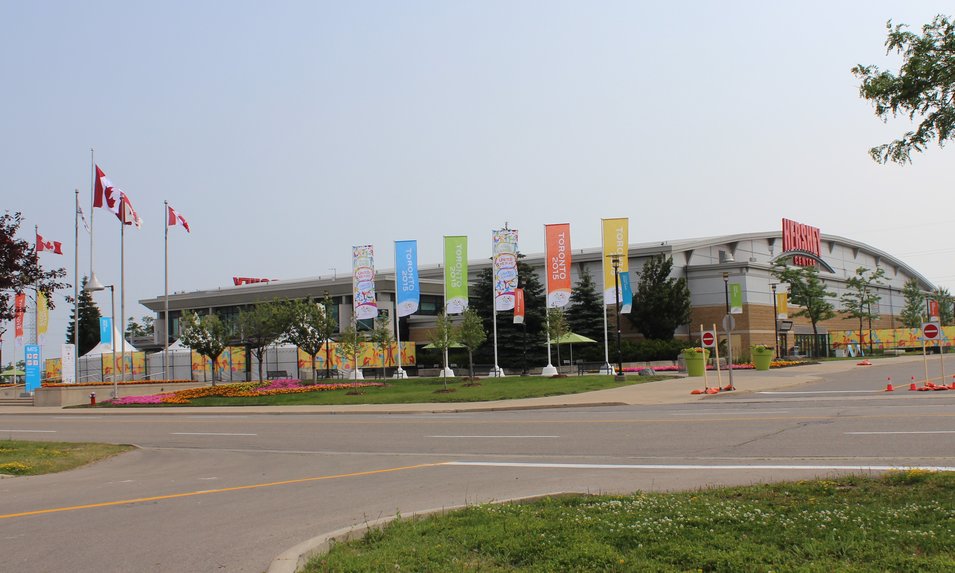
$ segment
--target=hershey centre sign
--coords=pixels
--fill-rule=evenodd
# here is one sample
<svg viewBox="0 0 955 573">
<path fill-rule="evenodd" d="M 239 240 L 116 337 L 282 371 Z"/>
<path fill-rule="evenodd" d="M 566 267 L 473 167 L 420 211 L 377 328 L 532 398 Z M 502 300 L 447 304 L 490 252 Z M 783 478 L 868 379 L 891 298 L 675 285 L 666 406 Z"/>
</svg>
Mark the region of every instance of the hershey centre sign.
<svg viewBox="0 0 955 573">
<path fill-rule="evenodd" d="M 783 252 L 798 250 L 809 252 L 817 257 L 821 257 L 821 248 L 820 229 L 784 218 L 782 221 Z M 816 266 L 816 261 L 810 258 L 802 256 L 793 256 L 793 263 L 802 266 Z"/>
</svg>

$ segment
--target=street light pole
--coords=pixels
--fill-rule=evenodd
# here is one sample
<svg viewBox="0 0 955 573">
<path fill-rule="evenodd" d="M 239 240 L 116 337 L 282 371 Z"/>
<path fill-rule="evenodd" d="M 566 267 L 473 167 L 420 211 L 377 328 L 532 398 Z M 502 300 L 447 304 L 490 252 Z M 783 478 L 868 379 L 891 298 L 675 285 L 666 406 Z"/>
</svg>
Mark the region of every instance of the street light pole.
<svg viewBox="0 0 955 573">
<path fill-rule="evenodd" d="M 611 263 L 613 268 L 615 285 L 614 291 L 615 295 L 616 321 L 616 339 L 618 366 L 615 381 L 625 381 L 622 364 L 621 335 L 620 319 L 621 321 L 619 278 L 620 254 L 614 254 L 609 257 L 611 257 Z"/>
<path fill-rule="evenodd" d="M 114 285 L 101 285 L 98 280 L 94 283 L 91 279 L 87 284 L 84 290 L 87 292 L 95 292 L 109 289 L 111 300 L 111 316 L 110 314 L 111 329 L 110 336 L 112 353 L 112 367 L 111 367 L 113 387 L 112 395 L 113 399 L 118 398 L 118 387 L 116 377 L 116 366 L 115 362 L 116 354 L 116 343 L 114 335 L 116 333 L 115 324 L 115 306 Z"/>
<path fill-rule="evenodd" d="M 772 291 L 773 305 L 774 313 L 773 311 L 774 333 L 774 353 L 777 358 L 780 356 L 778 350 L 779 339 L 778 326 L 778 322 L 777 297 L 776 298 L 777 283 L 771 283 L 770 286 Z"/>
<path fill-rule="evenodd" d="M 735 390 L 735 385 L 733 381 L 733 366 L 732 331 L 733 319 L 730 313 L 730 303 L 728 291 L 728 286 L 729 272 L 723 272 L 722 277 L 724 281 L 724 290 L 726 314 L 724 320 L 724 327 L 726 335 L 727 347 L 727 366 L 729 374 L 729 388 Z"/>
</svg>

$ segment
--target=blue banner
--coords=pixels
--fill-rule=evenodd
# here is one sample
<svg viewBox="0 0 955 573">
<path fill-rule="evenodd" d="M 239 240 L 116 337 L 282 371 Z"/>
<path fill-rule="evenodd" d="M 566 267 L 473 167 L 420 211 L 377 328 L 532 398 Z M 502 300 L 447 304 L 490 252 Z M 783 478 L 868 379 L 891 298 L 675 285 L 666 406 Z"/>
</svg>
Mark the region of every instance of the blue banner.
<svg viewBox="0 0 955 573">
<path fill-rule="evenodd" d="M 397 318 L 414 314 L 418 310 L 420 298 L 420 290 L 417 259 L 417 240 L 395 241 L 396 299 Z"/>
<path fill-rule="evenodd" d="M 33 344 L 24 345 L 25 355 L 25 371 L 26 375 L 25 388 L 26 392 L 31 392 L 41 386 L 41 362 L 40 349 L 39 345 Z"/>
<path fill-rule="evenodd" d="M 619 278 L 621 285 L 622 301 L 621 314 L 629 314 L 632 308 L 633 296 L 630 282 L 629 271 L 619 273 Z"/>
<path fill-rule="evenodd" d="M 101 343 L 112 344 L 112 317 L 100 317 L 100 339 Z"/>
</svg>

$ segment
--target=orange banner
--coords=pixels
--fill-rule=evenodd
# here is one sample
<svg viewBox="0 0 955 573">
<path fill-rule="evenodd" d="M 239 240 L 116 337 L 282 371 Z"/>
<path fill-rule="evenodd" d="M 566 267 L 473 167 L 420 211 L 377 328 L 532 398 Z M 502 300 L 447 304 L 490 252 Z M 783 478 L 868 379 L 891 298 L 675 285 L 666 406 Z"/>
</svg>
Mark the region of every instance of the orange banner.
<svg viewBox="0 0 955 573">
<path fill-rule="evenodd" d="M 515 296 L 514 321 L 515 324 L 523 324 L 524 320 L 525 307 L 524 296 L 524 288 L 517 288 L 515 291 Z"/>
<path fill-rule="evenodd" d="M 547 303 L 547 307 L 563 307 L 569 302 L 571 295 L 571 255 L 570 224 L 552 224 L 545 226 L 546 245 Z"/>
</svg>

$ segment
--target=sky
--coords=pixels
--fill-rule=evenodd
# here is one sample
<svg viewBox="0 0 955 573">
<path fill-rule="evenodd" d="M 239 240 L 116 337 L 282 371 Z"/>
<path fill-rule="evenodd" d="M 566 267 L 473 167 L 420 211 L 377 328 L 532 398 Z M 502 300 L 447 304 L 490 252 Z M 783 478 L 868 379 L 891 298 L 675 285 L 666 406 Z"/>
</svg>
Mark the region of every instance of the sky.
<svg viewBox="0 0 955 573">
<path fill-rule="evenodd" d="M 64 257 L 41 254 L 44 266 L 63 266 L 74 282 L 74 188 L 90 218 L 91 153 L 113 183 L 127 194 L 144 223 L 125 232 L 125 315 L 139 317 L 151 313 L 137 301 L 163 295 L 163 200 L 187 218 L 193 231 L 169 229 L 170 292 L 230 287 L 234 276 L 287 279 L 348 274 L 352 245 L 374 244 L 378 268 L 393 268 L 393 240 L 418 239 L 420 265 L 440 263 L 443 235 L 468 235 L 471 259 L 490 257 L 490 231 L 507 223 L 520 231 L 522 252 L 543 251 L 543 224 L 570 222 L 573 248 L 599 247 L 601 217 L 629 217 L 632 243 L 776 230 L 784 216 L 874 246 L 902 259 L 937 285 L 955 286 L 954 244 L 945 230 L 955 223 L 955 200 L 946 185 L 955 164 L 955 149 L 930 149 L 905 166 L 876 164 L 866 150 L 895 138 L 912 126 L 906 118 L 883 123 L 860 95 L 851 67 L 868 63 L 897 71 L 900 58 L 885 53 L 886 22 L 890 19 L 918 30 L 938 13 L 952 15 L 950 3 L 938 1 L 669 2 L 601 1 L 323 2 L 319 1 L 141 2 L 90 0 L 0 3 L 0 168 L 5 175 L 0 208 L 25 215 L 20 237 L 31 240 L 34 224 L 45 238 L 64 242 Z M 98 209 L 94 220 L 94 271 L 104 284 L 120 284 L 120 225 L 112 214 Z M 61 295 L 56 299 L 45 356 L 58 356 L 71 310 Z M 79 275 L 90 272 L 90 237 L 81 229 Z M 109 293 L 97 293 L 97 304 L 108 315 Z"/>
</svg>

